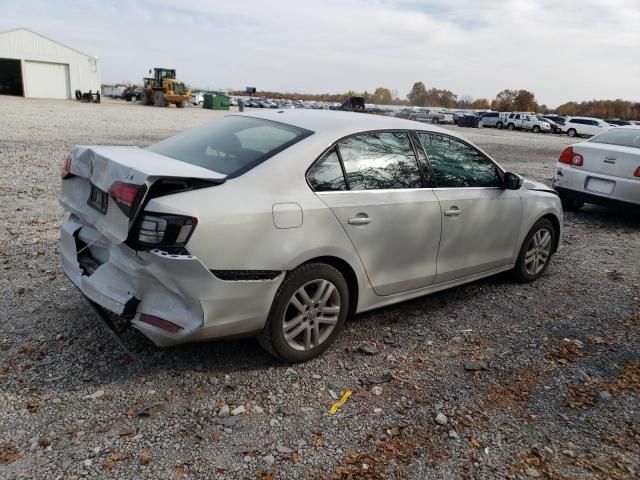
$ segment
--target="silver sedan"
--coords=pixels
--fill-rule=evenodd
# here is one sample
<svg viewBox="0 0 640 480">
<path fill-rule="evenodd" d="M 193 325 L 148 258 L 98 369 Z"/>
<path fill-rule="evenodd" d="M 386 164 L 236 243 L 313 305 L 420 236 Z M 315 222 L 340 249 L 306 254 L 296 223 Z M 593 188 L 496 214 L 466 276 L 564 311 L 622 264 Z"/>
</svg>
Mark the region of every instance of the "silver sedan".
<svg viewBox="0 0 640 480">
<path fill-rule="evenodd" d="M 63 164 L 60 203 L 69 212 L 61 227 L 60 253 L 65 273 L 92 303 L 124 318 L 159 346 L 218 338 L 255 335 L 267 350 L 285 361 L 305 361 L 322 353 L 337 338 L 348 316 L 431 293 L 511 269 L 516 280 L 528 282 L 542 276 L 559 244 L 562 231 L 562 211 L 559 198 L 552 189 L 504 170 L 483 151 L 452 131 L 408 120 L 355 113 L 287 109 L 228 116 L 171 137 L 147 148 L 76 146 Z"/>
</svg>

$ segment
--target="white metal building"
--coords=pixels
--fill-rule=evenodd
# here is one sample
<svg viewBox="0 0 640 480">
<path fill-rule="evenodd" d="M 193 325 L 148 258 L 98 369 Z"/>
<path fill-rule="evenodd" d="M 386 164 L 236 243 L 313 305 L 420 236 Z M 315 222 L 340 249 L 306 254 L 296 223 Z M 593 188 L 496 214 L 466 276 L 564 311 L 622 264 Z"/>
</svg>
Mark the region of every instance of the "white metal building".
<svg viewBox="0 0 640 480">
<path fill-rule="evenodd" d="M 84 92 L 100 90 L 100 75 L 97 57 L 88 55 L 27 29 L 21 28 L 0 33 L 0 94 L 8 94 L 34 98 L 50 98 L 69 99 L 74 98 L 76 89 Z"/>
</svg>

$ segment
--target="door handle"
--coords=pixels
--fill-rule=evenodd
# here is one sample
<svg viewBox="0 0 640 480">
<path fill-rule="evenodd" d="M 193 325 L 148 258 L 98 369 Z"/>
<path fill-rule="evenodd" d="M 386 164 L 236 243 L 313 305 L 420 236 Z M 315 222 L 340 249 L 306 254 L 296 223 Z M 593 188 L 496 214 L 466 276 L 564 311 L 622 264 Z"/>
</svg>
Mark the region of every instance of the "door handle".
<svg viewBox="0 0 640 480">
<path fill-rule="evenodd" d="M 360 226 L 369 224 L 372 220 L 371 218 L 365 215 L 361 216 L 359 216 L 353 217 L 348 219 L 348 224 L 353 225 Z"/>
<path fill-rule="evenodd" d="M 456 206 L 453 206 L 449 209 L 444 211 L 444 215 L 447 216 L 458 216 L 461 214 L 461 210 Z"/>
</svg>

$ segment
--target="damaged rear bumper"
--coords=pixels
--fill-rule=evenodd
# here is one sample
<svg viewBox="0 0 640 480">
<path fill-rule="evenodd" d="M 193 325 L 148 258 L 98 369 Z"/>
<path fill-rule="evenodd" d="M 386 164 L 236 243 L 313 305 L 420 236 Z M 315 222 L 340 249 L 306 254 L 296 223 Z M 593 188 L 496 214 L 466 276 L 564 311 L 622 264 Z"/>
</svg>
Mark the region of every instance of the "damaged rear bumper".
<svg viewBox="0 0 640 480">
<path fill-rule="evenodd" d="M 263 328 L 277 289 L 282 281 L 284 273 L 272 279 L 255 281 L 226 281 L 218 278 L 197 258 L 191 255 L 177 255 L 158 250 L 137 252 L 122 244 L 114 244 L 97 232 L 93 227 L 85 225 L 74 215 L 69 215 L 61 227 L 60 254 L 64 272 L 87 298 L 115 314 L 131 318 L 132 325 L 159 346 L 169 346 L 181 343 L 256 333 Z M 142 313 L 158 317 L 181 327 L 177 332 L 170 332 L 140 320 Z M 89 271 L 81 265 L 78 255 L 83 253 L 88 248 L 96 259 L 96 268 Z"/>
</svg>

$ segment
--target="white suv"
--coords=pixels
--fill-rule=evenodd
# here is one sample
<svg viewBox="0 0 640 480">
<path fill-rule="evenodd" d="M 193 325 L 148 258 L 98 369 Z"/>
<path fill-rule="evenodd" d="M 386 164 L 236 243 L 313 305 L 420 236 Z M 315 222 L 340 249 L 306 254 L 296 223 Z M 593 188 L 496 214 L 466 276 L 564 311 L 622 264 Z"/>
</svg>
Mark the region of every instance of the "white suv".
<svg viewBox="0 0 640 480">
<path fill-rule="evenodd" d="M 524 130 L 529 130 L 535 133 L 544 132 L 551 132 L 551 127 L 549 123 L 543 120 L 538 119 L 535 114 L 525 113 L 511 113 L 507 119 L 507 128 L 511 130 L 516 128 Z"/>
<path fill-rule="evenodd" d="M 580 136 L 593 136 L 608 130 L 613 127 L 604 121 L 596 118 L 588 117 L 569 117 L 566 121 L 563 127 L 562 131 L 571 137 Z"/>
</svg>

